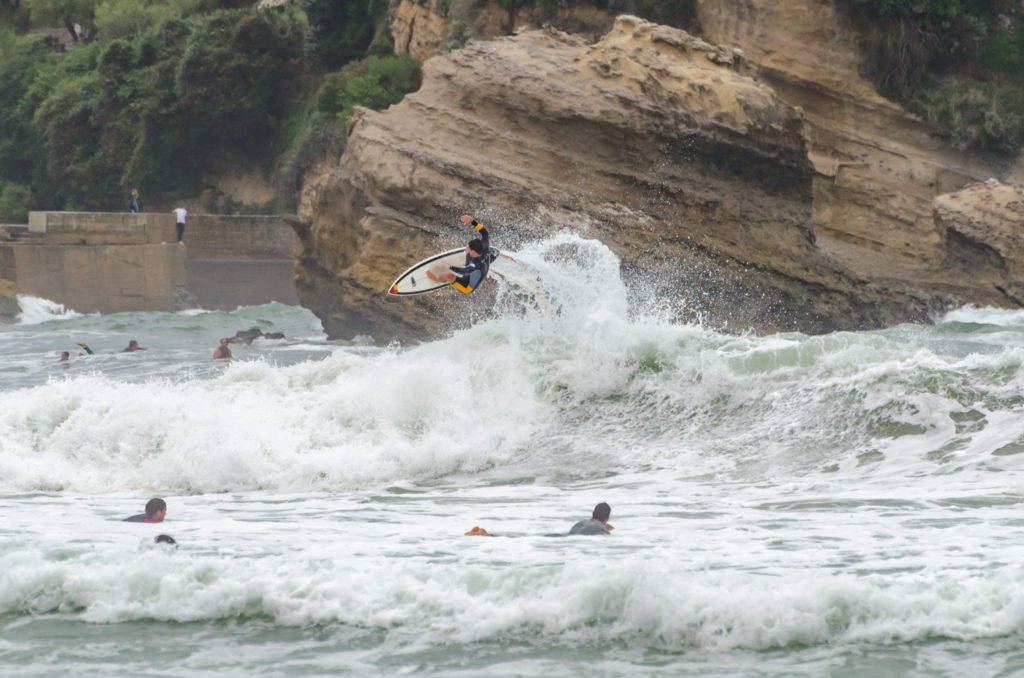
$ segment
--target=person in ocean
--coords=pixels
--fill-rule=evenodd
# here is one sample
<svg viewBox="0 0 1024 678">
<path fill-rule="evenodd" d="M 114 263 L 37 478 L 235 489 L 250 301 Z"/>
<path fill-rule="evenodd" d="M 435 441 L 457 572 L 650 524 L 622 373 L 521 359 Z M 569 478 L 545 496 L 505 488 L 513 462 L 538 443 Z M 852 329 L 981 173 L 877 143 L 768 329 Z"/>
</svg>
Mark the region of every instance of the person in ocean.
<svg viewBox="0 0 1024 678">
<path fill-rule="evenodd" d="M 602 501 L 595 506 L 590 519 L 580 521 L 573 525 L 567 535 L 561 533 L 547 534 L 543 536 L 551 537 L 601 535 L 607 535 L 614 527 L 607 522 L 610 516 L 610 505 Z M 479 526 L 475 526 L 463 535 L 467 536 L 480 536 L 491 537 L 498 536 Z"/>
<path fill-rule="evenodd" d="M 584 535 L 607 535 L 614 528 L 607 522 L 610 516 L 610 507 L 606 502 L 601 502 L 595 506 L 590 519 L 580 521 L 573 525 L 569 532 L 569 536 Z"/>
<path fill-rule="evenodd" d="M 84 349 L 85 353 L 79 352 L 75 354 L 77 357 L 81 357 L 85 355 L 93 355 L 94 351 L 88 346 L 84 343 L 80 342 L 76 344 Z M 69 351 L 62 351 L 60 361 L 63 362 L 70 360 L 71 354 Z"/>
<path fill-rule="evenodd" d="M 459 218 L 464 224 L 473 226 L 480 232 L 481 238 L 476 238 L 470 241 L 466 248 L 466 262 L 464 267 L 453 267 L 447 262 L 440 262 L 451 269 L 439 276 L 430 270 L 426 271 L 427 278 L 436 283 L 441 282 L 450 283 L 459 291 L 467 294 L 473 292 L 488 274 L 490 262 L 494 260 L 489 245 L 489 235 L 485 227 L 469 215 L 463 215 Z"/>
<path fill-rule="evenodd" d="M 145 347 L 140 347 L 136 339 L 131 339 L 127 347 L 121 352 L 127 352 L 144 351 L 149 349 Z"/>
<path fill-rule="evenodd" d="M 145 506 L 145 513 L 135 515 L 125 519 L 124 522 L 158 523 L 163 522 L 167 511 L 166 501 L 161 498 L 153 498 L 148 501 Z"/>
<path fill-rule="evenodd" d="M 220 345 L 215 350 L 213 354 L 213 360 L 228 359 L 232 359 L 232 353 L 228 345 L 228 338 L 220 338 Z"/>
</svg>

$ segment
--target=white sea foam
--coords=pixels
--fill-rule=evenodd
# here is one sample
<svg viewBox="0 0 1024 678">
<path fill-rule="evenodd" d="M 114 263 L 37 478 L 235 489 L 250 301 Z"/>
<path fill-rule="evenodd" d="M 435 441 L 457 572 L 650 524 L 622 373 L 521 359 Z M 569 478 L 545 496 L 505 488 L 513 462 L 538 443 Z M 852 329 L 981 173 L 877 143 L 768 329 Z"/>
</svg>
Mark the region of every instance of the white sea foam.
<svg viewBox="0 0 1024 678">
<path fill-rule="evenodd" d="M 82 317 L 79 313 L 60 304 L 49 300 L 29 295 L 20 294 L 17 298 L 21 311 L 17 317 L 18 325 L 34 325 L 57 319 L 68 319 Z"/>
<path fill-rule="evenodd" d="M 0 393 L 0 490 L 112 492 L 159 488 L 180 492 L 353 488 L 407 480 L 420 481 L 508 466 L 518 473 L 596 475 L 686 464 L 693 474 L 728 471 L 735 479 L 806 476 L 809 482 L 828 482 L 833 473 L 884 484 L 905 474 L 946 475 L 954 462 L 966 484 L 970 475 L 1014 468 L 1024 427 L 1013 413 L 1024 385 L 1024 340 L 983 354 L 909 343 L 885 333 L 842 333 L 825 336 L 730 337 L 700 328 L 629 316 L 615 258 L 599 244 L 564 235 L 515 254 L 552 290 L 547 307 L 533 305 L 438 341 L 399 351 L 336 346 L 329 358 L 280 367 L 262 360 L 239 360 L 208 377 L 123 383 L 116 373 L 75 373 L 41 386 Z M 129 355 L 78 364 L 142 366 L 153 357 Z"/>
<path fill-rule="evenodd" d="M 575 558 L 515 570 L 485 560 L 476 564 L 454 554 L 455 562 L 428 562 L 397 546 L 388 556 L 372 542 L 349 537 L 344 546 L 322 546 L 312 552 L 257 556 L 231 542 L 232 557 L 192 554 L 187 550 L 111 548 L 106 553 L 66 547 L 62 559 L 40 551 L 0 553 L 0 614 L 63 612 L 86 621 L 105 623 L 151 620 L 183 622 L 259 617 L 287 626 L 340 623 L 362 629 L 392 631 L 410 643 L 429 645 L 481 642 L 592 645 L 613 642 L 670 653 L 696 648 L 717 651 L 863 643 L 886 644 L 948 638 L 971 640 L 1019 634 L 1024 626 L 1024 591 L 1017 583 L 1023 572 L 1014 564 L 981 573 L 931 572 L 862 576 L 800 571 L 765 574 L 709 570 L 645 554 L 609 557 L 591 544 Z M 523 558 L 523 548 L 493 551 Z M 438 549 L 455 551 L 448 539 L 442 539 Z M 465 550 L 483 548 L 475 542 L 461 544 Z"/>
</svg>

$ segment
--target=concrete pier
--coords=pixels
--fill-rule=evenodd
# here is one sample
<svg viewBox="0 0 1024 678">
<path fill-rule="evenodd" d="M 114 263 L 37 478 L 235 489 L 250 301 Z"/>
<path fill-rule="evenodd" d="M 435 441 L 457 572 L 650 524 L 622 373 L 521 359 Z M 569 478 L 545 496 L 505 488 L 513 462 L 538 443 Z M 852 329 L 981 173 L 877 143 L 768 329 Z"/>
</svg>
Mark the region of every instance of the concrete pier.
<svg viewBox="0 0 1024 678">
<path fill-rule="evenodd" d="M 276 302 L 299 304 L 291 277 L 296 237 L 290 225 L 281 216 L 188 215 L 182 246 L 177 241 L 174 214 L 157 213 L 30 212 L 28 228 L 0 244 L 0 278 L 15 282 L 18 292 L 49 299 L 81 312 L 164 311 L 192 307 L 229 310 L 240 306 Z"/>
</svg>

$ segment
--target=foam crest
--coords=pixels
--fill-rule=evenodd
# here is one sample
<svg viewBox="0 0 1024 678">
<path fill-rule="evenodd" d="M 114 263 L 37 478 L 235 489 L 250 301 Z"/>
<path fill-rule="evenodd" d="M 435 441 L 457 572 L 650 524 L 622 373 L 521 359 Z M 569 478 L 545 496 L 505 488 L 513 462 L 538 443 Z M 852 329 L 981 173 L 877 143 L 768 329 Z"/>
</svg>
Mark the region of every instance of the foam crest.
<svg viewBox="0 0 1024 678">
<path fill-rule="evenodd" d="M 1018 567 L 1003 567 L 982 577 L 940 572 L 872 577 L 789 572 L 768 576 L 729 571 L 690 570 L 639 557 L 615 560 L 596 570 L 586 561 L 519 569 L 468 563 L 429 563 L 413 558 L 364 557 L 346 560 L 343 578 L 327 559 L 298 554 L 252 559 L 246 556 L 226 558 L 156 548 L 118 551 L 116 561 L 83 551 L 61 559 L 25 552 L 0 554 L 0 614 L 44 614 L 60 611 L 87 622 L 118 623 L 146 620 L 185 622 L 269 617 L 275 624 L 298 626 L 339 623 L 368 631 L 376 629 L 394 634 L 398 642 L 428 645 L 478 642 L 592 645 L 617 644 L 674 653 L 696 648 L 716 652 L 864 643 L 918 642 L 936 638 L 978 639 L 1012 636 L 1024 625 L 1024 592 L 1016 585 L 1021 573 Z"/>
<path fill-rule="evenodd" d="M 462 351 L 429 346 L 403 354 L 339 351 L 326 360 L 278 369 L 263 362 L 235 363 L 218 379 L 123 384 L 101 376 L 88 376 L 0 394 L 0 483 L 5 490 L 108 492 L 132 489 L 165 488 L 185 493 L 264 488 L 346 487 L 365 483 L 434 477 L 459 470 L 471 471 L 505 460 L 544 417 L 531 393 L 530 384 L 514 371 L 504 372 L 495 360 L 475 373 L 464 364 Z M 481 419 L 489 424 L 479 431 Z"/>
<path fill-rule="evenodd" d="M 887 484 L 906 474 L 946 476 L 953 461 L 965 486 L 988 473 L 1011 469 L 1023 448 L 1024 430 L 1015 414 L 1024 403 L 1024 336 L 1015 336 L 1013 313 L 1005 314 L 999 342 L 975 321 L 988 318 L 989 310 L 963 310 L 957 316 L 963 328 L 901 327 L 883 331 L 825 335 L 728 336 L 694 325 L 674 325 L 654 316 L 632 316 L 616 257 L 603 244 L 564 233 L 512 252 L 544 296 L 544 304 L 510 283 L 498 283 L 501 315 L 442 340 L 404 349 L 345 346 L 313 346 L 328 358 L 281 366 L 259 358 L 212 366 L 204 347 L 201 368 L 175 345 L 198 332 L 209 346 L 237 323 L 285 322 L 308 333 L 310 320 L 278 305 L 207 314 L 121 314 L 115 339 L 91 339 L 98 354 L 77 360 L 44 385 L 0 392 L 0 491 L 110 492 L 156 489 L 192 493 L 261 489 L 302 490 L 427 480 L 503 468 L 521 475 L 593 477 L 684 465 L 692 474 L 723 473 L 743 482 L 785 478 L 829 483 L 837 477 Z M 119 346 L 143 327 L 142 319 L 162 332 L 146 355 L 103 352 L 100 341 Z M 81 319 L 80 333 L 98 333 L 103 317 Z"/>
<path fill-rule="evenodd" d="M 58 303 L 45 299 L 28 295 L 18 295 L 17 299 L 21 310 L 17 317 L 18 325 L 34 325 L 58 319 L 69 319 L 81 317 L 83 315 Z"/>
</svg>

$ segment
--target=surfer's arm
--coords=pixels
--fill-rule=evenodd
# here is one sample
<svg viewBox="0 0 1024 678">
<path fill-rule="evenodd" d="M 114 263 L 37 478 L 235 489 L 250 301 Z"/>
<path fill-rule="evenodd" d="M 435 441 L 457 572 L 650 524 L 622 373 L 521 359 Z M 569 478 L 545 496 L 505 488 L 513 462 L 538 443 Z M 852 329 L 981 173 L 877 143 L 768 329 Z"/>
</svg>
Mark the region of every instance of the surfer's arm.
<svg viewBox="0 0 1024 678">
<path fill-rule="evenodd" d="M 462 215 L 461 220 L 464 224 L 471 225 L 481 234 L 481 238 L 484 250 L 484 255 L 489 248 L 489 234 L 482 224 L 469 215 Z"/>
</svg>

